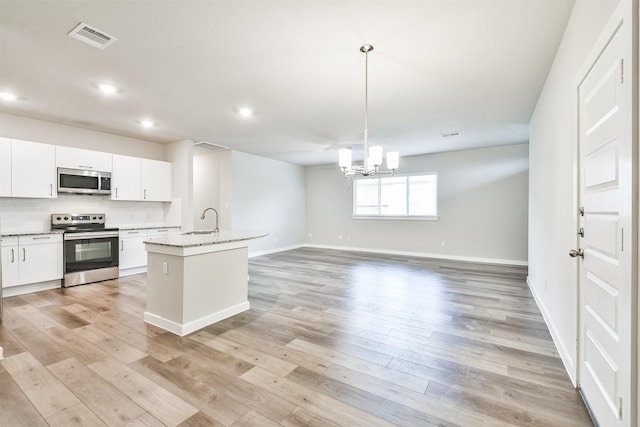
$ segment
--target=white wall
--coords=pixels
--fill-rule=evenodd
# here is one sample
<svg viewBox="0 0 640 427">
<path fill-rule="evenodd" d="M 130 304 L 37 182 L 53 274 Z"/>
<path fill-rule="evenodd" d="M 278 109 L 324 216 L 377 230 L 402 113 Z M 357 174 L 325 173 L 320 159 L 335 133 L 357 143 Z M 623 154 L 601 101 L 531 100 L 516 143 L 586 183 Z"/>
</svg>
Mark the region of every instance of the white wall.
<svg viewBox="0 0 640 427">
<path fill-rule="evenodd" d="M 617 5 L 619 0 L 577 0 L 557 54 L 539 99 L 530 124 L 529 251 L 529 283 L 541 309 L 572 380 L 576 380 L 577 294 L 577 272 L 576 261 L 568 256 L 568 251 L 577 246 L 577 208 L 575 167 L 577 138 L 575 133 L 577 110 L 575 86 L 578 72 L 593 44 Z"/>
<path fill-rule="evenodd" d="M 439 181 L 439 221 L 383 220 L 352 219 L 352 194 L 351 181 L 343 177 L 337 165 L 307 167 L 307 205 L 306 216 L 307 232 L 306 243 L 314 245 L 352 248 L 448 258 L 519 264 L 525 264 L 527 259 L 527 230 L 528 144 L 407 157 L 402 158 L 398 174 L 407 174 L 437 172 Z"/>
<path fill-rule="evenodd" d="M 192 213 L 193 207 L 193 187 L 192 183 L 193 157 L 193 146 L 191 140 L 184 140 L 164 145 L 165 156 L 165 160 L 172 163 L 172 202 L 165 205 L 165 220 L 168 225 L 181 225 L 183 231 L 191 231 L 193 228 Z"/>
<path fill-rule="evenodd" d="M 4 233 L 27 231 L 50 231 L 50 214 L 55 213 L 93 212 L 106 214 L 108 226 L 126 227 L 147 224 L 155 226 L 177 225 L 179 222 L 165 222 L 166 208 L 161 202 L 133 202 L 111 201 L 108 196 L 60 195 L 55 199 L 0 198 L 0 216 Z M 8 138 L 27 140 L 55 145 L 62 145 L 160 160 L 164 160 L 164 148 L 162 144 L 100 132 L 13 115 L 0 113 L 0 136 Z"/>
<path fill-rule="evenodd" d="M 231 151 L 231 220 L 233 229 L 250 229 L 268 232 L 269 236 L 251 241 L 249 251 L 253 254 L 302 245 L 304 240 L 305 222 L 305 171 L 304 167 L 260 157 L 236 151 Z"/>
<path fill-rule="evenodd" d="M 159 160 L 164 160 L 164 152 L 163 145 L 139 139 L 131 138 L 108 133 L 95 131 L 77 127 L 64 125 L 47 121 L 33 119 L 4 113 L 0 113 L 0 136 L 2 137 L 39 142 L 55 145 L 60 145 L 119 154 Z"/>
<path fill-rule="evenodd" d="M 201 149 L 194 151 L 193 164 L 193 184 L 194 198 L 193 219 L 194 229 L 213 229 L 215 225 L 215 215 L 211 212 L 206 215 L 205 220 L 201 219 L 202 212 L 208 207 L 212 207 L 218 211 L 220 229 L 231 229 L 230 193 L 231 189 L 231 151 L 227 150 L 214 152 Z"/>
</svg>

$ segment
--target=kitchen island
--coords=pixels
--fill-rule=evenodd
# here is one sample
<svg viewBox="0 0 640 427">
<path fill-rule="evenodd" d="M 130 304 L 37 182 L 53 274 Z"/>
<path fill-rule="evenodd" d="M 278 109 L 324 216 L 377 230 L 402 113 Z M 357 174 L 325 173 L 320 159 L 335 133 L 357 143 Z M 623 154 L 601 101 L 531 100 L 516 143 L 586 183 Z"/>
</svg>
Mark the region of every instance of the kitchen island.
<svg viewBox="0 0 640 427">
<path fill-rule="evenodd" d="M 233 230 L 224 230 L 217 232 L 197 232 L 149 239 L 144 242 L 148 260 L 147 285 L 147 303 L 144 318 L 146 322 L 182 336 L 249 309 L 248 294 L 248 245 L 250 240 L 266 236 L 268 234 L 255 231 Z"/>
</svg>

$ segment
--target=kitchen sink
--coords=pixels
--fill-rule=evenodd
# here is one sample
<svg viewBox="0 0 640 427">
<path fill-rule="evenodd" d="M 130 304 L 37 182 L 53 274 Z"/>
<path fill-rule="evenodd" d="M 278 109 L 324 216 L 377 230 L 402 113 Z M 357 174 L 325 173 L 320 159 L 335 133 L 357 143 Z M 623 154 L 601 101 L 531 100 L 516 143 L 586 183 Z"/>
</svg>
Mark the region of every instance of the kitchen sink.
<svg viewBox="0 0 640 427">
<path fill-rule="evenodd" d="M 216 231 L 212 230 L 193 230 L 195 231 L 185 232 L 187 233 L 182 233 L 182 235 L 197 235 L 212 234 Z"/>
</svg>

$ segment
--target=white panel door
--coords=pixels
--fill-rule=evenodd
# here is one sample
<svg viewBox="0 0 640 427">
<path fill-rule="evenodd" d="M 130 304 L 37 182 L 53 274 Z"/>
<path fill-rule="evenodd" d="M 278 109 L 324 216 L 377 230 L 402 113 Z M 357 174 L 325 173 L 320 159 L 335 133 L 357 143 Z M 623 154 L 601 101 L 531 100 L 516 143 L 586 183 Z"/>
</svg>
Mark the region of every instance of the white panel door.
<svg viewBox="0 0 640 427">
<path fill-rule="evenodd" d="M 578 379 L 581 390 L 600 425 L 610 427 L 630 427 L 634 424 L 631 398 L 633 338 L 632 310 L 634 309 L 632 256 L 634 251 L 632 217 L 632 146 L 631 47 L 630 23 L 622 21 L 611 27 L 608 42 L 599 55 L 594 55 L 595 61 L 579 86 L 579 135 L 580 201 L 583 208 L 581 223 L 583 237 L 579 239 L 584 255 L 579 268 L 580 291 L 579 372 Z"/>
</svg>

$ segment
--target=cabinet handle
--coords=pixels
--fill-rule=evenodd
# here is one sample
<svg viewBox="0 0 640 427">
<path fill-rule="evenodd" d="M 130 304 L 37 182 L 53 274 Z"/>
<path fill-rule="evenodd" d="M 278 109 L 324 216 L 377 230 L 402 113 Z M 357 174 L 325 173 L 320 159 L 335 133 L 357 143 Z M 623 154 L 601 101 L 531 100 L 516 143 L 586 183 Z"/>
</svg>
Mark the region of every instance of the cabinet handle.
<svg viewBox="0 0 640 427">
<path fill-rule="evenodd" d="M 27 249 L 23 248 L 23 262 L 26 261 L 26 250 Z"/>
<path fill-rule="evenodd" d="M 157 230 L 158 233 L 164 233 L 169 231 L 166 229 L 162 229 L 164 230 Z"/>
<path fill-rule="evenodd" d="M 115 197 L 117 200 L 118 196 L 118 187 L 116 187 L 115 190 Z"/>
<path fill-rule="evenodd" d="M 53 194 L 53 186 L 50 182 L 50 196 L 54 195 Z"/>
<path fill-rule="evenodd" d="M 44 236 L 42 237 L 34 237 L 31 239 L 36 240 L 42 240 L 51 239 L 51 236 Z"/>
<path fill-rule="evenodd" d="M 121 246 L 120 250 L 122 253 L 124 245 L 123 242 L 123 241 L 121 238 L 120 242 L 121 242 L 120 248 Z"/>
<path fill-rule="evenodd" d="M 92 166 L 84 165 L 79 165 L 78 164 L 79 168 L 86 169 L 93 169 L 93 167 Z"/>
<path fill-rule="evenodd" d="M 13 247 L 11 250 L 11 263 L 14 263 L 15 261 L 15 255 Z"/>
<path fill-rule="evenodd" d="M 146 201 L 146 197 L 147 193 L 145 188 L 144 191 L 143 189 L 144 195 L 143 197 Z"/>
</svg>

